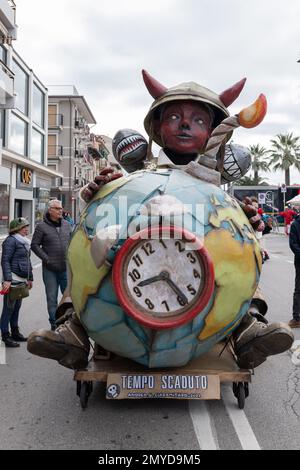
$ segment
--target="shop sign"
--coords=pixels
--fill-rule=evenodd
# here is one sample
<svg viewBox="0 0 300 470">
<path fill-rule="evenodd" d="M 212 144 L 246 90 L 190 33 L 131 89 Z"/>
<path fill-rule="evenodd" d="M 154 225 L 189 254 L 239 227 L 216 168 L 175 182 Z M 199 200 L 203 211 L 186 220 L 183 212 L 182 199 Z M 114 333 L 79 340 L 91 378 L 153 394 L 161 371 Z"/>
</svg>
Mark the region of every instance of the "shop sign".
<svg viewBox="0 0 300 470">
<path fill-rule="evenodd" d="M 32 190 L 33 188 L 33 172 L 31 169 L 24 167 L 17 167 L 17 180 L 16 185 L 17 189 L 21 189 Z"/>
</svg>

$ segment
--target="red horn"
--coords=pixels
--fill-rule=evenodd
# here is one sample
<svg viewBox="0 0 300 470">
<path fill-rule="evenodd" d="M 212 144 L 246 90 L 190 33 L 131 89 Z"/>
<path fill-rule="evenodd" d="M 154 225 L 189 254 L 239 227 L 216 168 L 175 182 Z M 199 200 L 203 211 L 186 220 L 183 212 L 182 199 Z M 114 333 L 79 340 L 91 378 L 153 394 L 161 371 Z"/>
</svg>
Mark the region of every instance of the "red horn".
<svg viewBox="0 0 300 470">
<path fill-rule="evenodd" d="M 222 92 L 219 96 L 220 99 L 226 107 L 230 106 L 238 97 L 240 94 L 245 84 L 246 80 L 246 78 L 244 78 L 238 82 L 231 87 Z"/>
<path fill-rule="evenodd" d="M 146 86 L 149 92 L 154 99 L 156 99 L 163 95 L 167 90 L 167 88 L 161 84 L 149 74 L 146 70 L 142 70 L 143 79 Z"/>
</svg>

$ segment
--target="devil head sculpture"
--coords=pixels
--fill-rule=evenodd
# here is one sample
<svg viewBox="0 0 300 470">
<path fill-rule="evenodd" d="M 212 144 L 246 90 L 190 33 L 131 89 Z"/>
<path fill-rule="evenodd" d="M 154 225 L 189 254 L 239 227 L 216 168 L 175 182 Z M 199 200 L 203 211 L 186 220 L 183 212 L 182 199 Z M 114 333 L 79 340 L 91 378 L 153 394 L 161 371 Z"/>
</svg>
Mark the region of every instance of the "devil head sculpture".
<svg viewBox="0 0 300 470">
<path fill-rule="evenodd" d="M 222 120 L 229 116 L 229 112 L 227 108 L 237 99 L 245 84 L 246 77 L 221 93 L 218 94 L 194 82 L 187 82 L 168 89 L 151 76 L 146 70 L 142 71 L 144 82 L 151 96 L 155 99 L 144 121 L 144 125 L 147 133 L 157 144 L 163 147 L 160 135 L 155 130 L 154 121 L 159 119 L 159 112 L 162 106 L 173 101 L 184 100 L 195 101 L 207 106 L 213 113 L 213 128 L 220 124 Z M 232 136 L 229 134 L 228 139 Z"/>
</svg>

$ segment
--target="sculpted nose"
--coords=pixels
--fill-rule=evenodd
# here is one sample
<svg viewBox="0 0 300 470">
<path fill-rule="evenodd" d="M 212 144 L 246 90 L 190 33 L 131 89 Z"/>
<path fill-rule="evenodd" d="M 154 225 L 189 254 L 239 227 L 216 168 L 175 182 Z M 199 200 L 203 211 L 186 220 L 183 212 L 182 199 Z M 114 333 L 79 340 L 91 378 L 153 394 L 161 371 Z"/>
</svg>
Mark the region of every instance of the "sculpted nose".
<svg viewBox="0 0 300 470">
<path fill-rule="evenodd" d="M 186 129 L 184 130 L 190 129 L 190 125 L 188 121 L 186 120 L 182 120 L 180 125 L 181 129 Z"/>
</svg>

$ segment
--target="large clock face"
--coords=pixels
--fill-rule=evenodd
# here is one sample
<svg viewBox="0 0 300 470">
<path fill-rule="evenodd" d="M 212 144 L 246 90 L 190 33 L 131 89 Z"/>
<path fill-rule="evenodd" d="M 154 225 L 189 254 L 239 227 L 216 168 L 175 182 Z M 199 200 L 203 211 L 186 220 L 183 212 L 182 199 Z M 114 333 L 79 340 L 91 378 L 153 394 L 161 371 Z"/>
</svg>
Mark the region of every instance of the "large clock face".
<svg viewBox="0 0 300 470">
<path fill-rule="evenodd" d="M 191 319 L 191 312 L 194 317 L 207 301 L 212 291 L 213 284 L 207 264 L 207 255 L 203 256 L 203 249 L 190 250 L 191 244 L 184 238 L 166 238 L 162 236 L 148 239 L 137 239 L 128 243 L 128 249 L 123 246 L 122 260 L 119 259 L 117 271 L 119 276 L 117 292 L 120 301 L 128 312 L 147 326 L 157 326 L 164 328 L 175 326 Z M 116 279 L 116 271 L 113 279 Z"/>
</svg>

